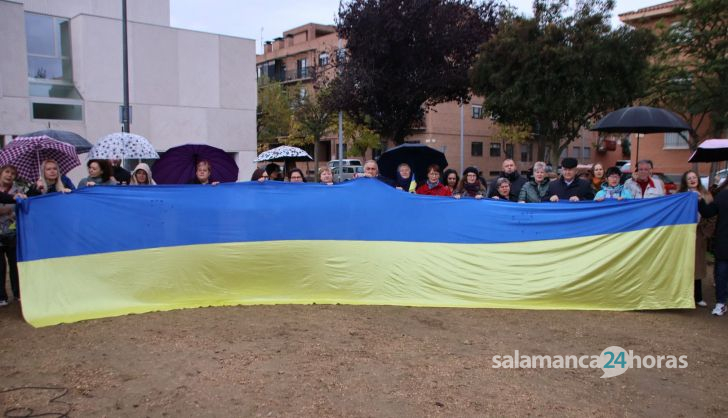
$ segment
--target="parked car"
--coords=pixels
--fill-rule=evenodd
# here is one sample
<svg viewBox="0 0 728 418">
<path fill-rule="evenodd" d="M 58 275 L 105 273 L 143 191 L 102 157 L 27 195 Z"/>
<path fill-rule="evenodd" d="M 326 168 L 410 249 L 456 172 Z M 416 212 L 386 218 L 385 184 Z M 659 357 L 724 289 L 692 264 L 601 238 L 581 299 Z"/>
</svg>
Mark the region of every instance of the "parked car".
<svg viewBox="0 0 728 418">
<path fill-rule="evenodd" d="M 360 160 L 356 159 L 343 159 L 342 161 L 341 159 L 343 167 L 344 166 L 363 166 L 362 162 Z M 332 160 L 328 162 L 328 167 L 333 169 L 334 167 L 338 166 L 338 164 L 339 160 Z"/>
<path fill-rule="evenodd" d="M 721 185 L 728 177 L 728 169 L 724 169 L 717 171 L 714 178 L 714 184 L 719 185 Z M 708 176 L 704 176 L 702 177 L 701 178 L 701 182 L 705 188 L 708 188 L 709 178 Z"/>
<path fill-rule="evenodd" d="M 334 181 L 339 182 L 339 172 L 341 169 L 341 181 L 346 181 L 351 180 L 359 176 L 363 176 L 364 172 L 363 166 L 354 166 L 352 165 L 348 166 L 344 165 L 346 166 L 340 167 L 336 166 L 332 168 L 332 172 Z"/>
</svg>

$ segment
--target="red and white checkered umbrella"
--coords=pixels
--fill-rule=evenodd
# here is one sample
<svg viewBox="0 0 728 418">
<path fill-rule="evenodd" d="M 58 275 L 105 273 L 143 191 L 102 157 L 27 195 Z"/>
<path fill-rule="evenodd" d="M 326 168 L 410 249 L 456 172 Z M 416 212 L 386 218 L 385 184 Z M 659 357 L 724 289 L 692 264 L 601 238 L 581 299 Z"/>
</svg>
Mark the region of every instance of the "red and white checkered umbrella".
<svg viewBox="0 0 728 418">
<path fill-rule="evenodd" d="M 74 146 L 58 141 L 46 136 L 39 136 L 37 137 L 17 137 L 4 148 L 0 153 L 0 166 L 11 165 L 17 169 L 19 177 L 31 182 L 35 182 L 40 176 L 41 163 L 45 160 L 51 159 L 57 162 L 61 174 L 65 174 L 81 164 Z"/>
</svg>

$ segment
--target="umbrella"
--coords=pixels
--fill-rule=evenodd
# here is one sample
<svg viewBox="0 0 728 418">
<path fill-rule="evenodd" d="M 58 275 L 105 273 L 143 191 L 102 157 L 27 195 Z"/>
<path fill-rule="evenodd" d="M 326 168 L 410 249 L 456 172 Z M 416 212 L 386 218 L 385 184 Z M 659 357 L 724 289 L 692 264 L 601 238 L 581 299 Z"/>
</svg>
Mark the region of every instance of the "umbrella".
<svg viewBox="0 0 728 418">
<path fill-rule="evenodd" d="M 709 139 L 702 142 L 688 160 L 690 162 L 716 162 L 728 160 L 728 139 Z"/>
<path fill-rule="evenodd" d="M 417 144 L 403 144 L 390 149 L 381 154 L 378 160 L 379 171 L 381 175 L 392 179 L 396 179 L 397 166 L 403 163 L 407 163 L 411 168 L 415 175 L 415 179 L 423 183 L 427 178 L 427 167 L 432 164 L 437 164 L 442 171 L 449 164 L 443 152 L 425 145 Z"/>
<path fill-rule="evenodd" d="M 46 136 L 61 142 L 64 142 L 74 146 L 77 154 L 87 153 L 92 148 L 92 144 L 83 137 L 73 132 L 68 131 L 47 129 L 22 135 L 24 137 L 31 137 Z"/>
<path fill-rule="evenodd" d="M 38 137 L 18 137 L 7 145 L 0 153 L 0 165 L 12 165 L 18 170 L 18 176 L 33 183 L 39 179 L 40 166 L 43 160 L 51 159 L 55 160 L 58 164 L 61 175 L 65 174 L 81 164 L 75 149 L 72 145 L 52 139 L 46 136 Z"/>
<path fill-rule="evenodd" d="M 88 154 L 88 159 L 116 159 L 120 160 L 127 159 L 158 159 L 159 156 L 150 142 L 142 136 L 129 133 L 122 132 L 109 134 L 98 140 Z"/>
<path fill-rule="evenodd" d="M 153 177 L 158 184 L 185 184 L 195 176 L 196 165 L 198 161 L 205 160 L 209 161 L 212 169 L 211 177 L 216 181 L 223 182 L 233 182 L 237 181 L 239 170 L 235 160 L 228 154 L 224 150 L 203 144 L 188 144 L 171 148 L 167 151 L 163 155 L 153 166 Z"/>
<path fill-rule="evenodd" d="M 279 147 L 263 152 L 254 160 L 255 162 L 272 161 L 282 161 L 286 162 L 293 161 L 309 161 L 313 159 L 307 152 L 299 148 L 290 146 L 279 146 Z"/>
<path fill-rule="evenodd" d="M 643 106 L 621 108 L 608 114 L 598 122 L 591 130 L 595 131 L 611 133 L 637 133 L 636 161 L 639 159 L 639 134 L 692 131 L 692 129 L 684 120 L 674 113 L 666 109 Z"/>
</svg>

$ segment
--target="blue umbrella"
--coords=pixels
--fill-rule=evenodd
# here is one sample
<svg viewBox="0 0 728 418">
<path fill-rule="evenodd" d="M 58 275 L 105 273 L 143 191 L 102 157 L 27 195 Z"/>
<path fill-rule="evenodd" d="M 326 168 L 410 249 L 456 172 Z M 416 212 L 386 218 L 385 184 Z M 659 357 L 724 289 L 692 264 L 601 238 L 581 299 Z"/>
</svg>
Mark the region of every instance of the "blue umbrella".
<svg viewBox="0 0 728 418">
<path fill-rule="evenodd" d="M 77 155 L 88 152 L 93 146 L 90 142 L 80 135 L 73 132 L 68 131 L 47 129 L 22 135 L 24 137 L 38 137 L 45 136 L 54 139 L 58 141 L 67 143 L 75 147 Z"/>
</svg>

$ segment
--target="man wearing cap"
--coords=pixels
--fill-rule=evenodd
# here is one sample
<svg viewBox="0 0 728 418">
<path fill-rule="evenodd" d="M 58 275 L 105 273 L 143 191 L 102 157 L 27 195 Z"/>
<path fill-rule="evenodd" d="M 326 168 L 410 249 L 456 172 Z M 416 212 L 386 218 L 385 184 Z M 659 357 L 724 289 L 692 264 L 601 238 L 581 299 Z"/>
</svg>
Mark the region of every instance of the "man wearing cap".
<svg viewBox="0 0 728 418">
<path fill-rule="evenodd" d="M 513 159 L 505 159 L 502 164 L 502 172 L 491 181 L 488 188 L 488 197 L 491 198 L 498 195 L 498 191 L 495 183 L 501 178 L 505 178 L 509 180 L 511 185 L 510 192 L 511 201 L 517 201 L 522 187 L 528 181 L 525 177 L 520 175 L 516 168 L 516 164 Z"/>
<path fill-rule="evenodd" d="M 579 162 L 574 158 L 567 157 L 563 159 L 561 164 L 562 168 L 562 176 L 556 180 L 550 182 L 548 189 L 542 201 L 557 202 L 563 200 L 573 201 L 588 200 L 593 200 L 594 196 L 590 183 L 582 179 L 576 177 L 576 168 Z"/>
<path fill-rule="evenodd" d="M 637 164 L 637 174 L 635 178 L 630 178 L 624 183 L 624 187 L 630 191 L 634 198 L 638 199 L 659 197 L 665 195 L 665 189 L 661 180 L 652 176 L 653 165 L 651 160 L 640 160 Z"/>
</svg>

